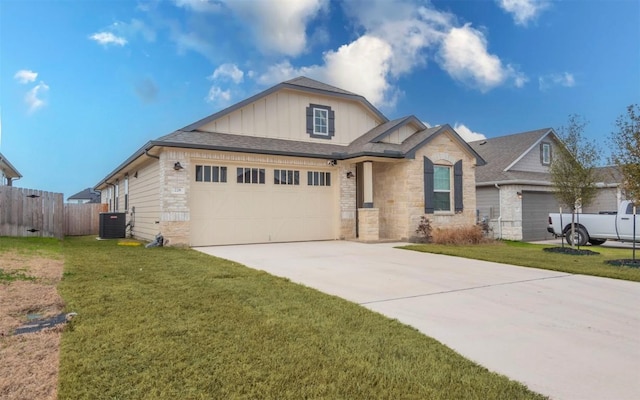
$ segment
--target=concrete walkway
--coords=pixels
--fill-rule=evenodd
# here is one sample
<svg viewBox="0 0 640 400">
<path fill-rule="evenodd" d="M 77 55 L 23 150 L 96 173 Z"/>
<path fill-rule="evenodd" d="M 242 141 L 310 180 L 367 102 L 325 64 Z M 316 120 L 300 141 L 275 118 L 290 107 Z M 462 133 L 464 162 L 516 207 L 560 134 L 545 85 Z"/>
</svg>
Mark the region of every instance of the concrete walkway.
<svg viewBox="0 0 640 400">
<path fill-rule="evenodd" d="M 578 275 L 395 249 L 398 244 L 366 244 L 342 241 L 313 242 L 212 247 L 195 249 L 205 253 L 232 260 L 349 300 L 414 327 L 491 370 L 524 383 L 531 389 L 556 399 L 630 399 L 640 399 L 640 283 Z"/>
</svg>

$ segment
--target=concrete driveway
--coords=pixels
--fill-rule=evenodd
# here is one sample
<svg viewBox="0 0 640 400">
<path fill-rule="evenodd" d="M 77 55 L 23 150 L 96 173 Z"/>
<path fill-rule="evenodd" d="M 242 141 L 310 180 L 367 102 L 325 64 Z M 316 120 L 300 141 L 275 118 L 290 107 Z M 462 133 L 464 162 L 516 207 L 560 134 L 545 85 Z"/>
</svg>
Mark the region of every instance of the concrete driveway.
<svg viewBox="0 0 640 400">
<path fill-rule="evenodd" d="M 412 326 L 489 369 L 526 384 L 530 389 L 557 399 L 640 399 L 640 283 L 578 275 L 395 249 L 398 244 L 366 244 L 343 241 L 311 242 L 211 247 L 195 249 L 208 254 L 232 260 L 346 299 Z"/>
</svg>

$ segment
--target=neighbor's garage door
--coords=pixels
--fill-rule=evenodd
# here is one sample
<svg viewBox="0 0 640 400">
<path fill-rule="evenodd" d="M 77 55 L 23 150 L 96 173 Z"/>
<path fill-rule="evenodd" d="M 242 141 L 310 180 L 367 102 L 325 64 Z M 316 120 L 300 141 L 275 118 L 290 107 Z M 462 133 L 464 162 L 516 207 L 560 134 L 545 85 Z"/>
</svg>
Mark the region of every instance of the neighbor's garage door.
<svg viewBox="0 0 640 400">
<path fill-rule="evenodd" d="M 259 166 L 226 166 L 226 173 L 223 174 L 222 166 L 214 166 L 202 165 L 199 173 L 196 165 L 196 177 L 192 183 L 190 196 L 191 246 L 318 240 L 335 239 L 337 201 L 334 193 L 337 176 L 329 172 L 270 168 Z M 227 181 L 222 182 L 224 174 Z M 310 176 L 312 185 L 308 184 Z M 212 168 L 210 173 L 206 167 Z"/>
<path fill-rule="evenodd" d="M 544 240 L 554 238 L 551 234 L 547 232 L 548 218 L 548 213 L 558 212 L 558 204 L 552 193 L 532 192 L 523 191 L 522 210 L 523 219 L 522 223 L 523 237 L 524 241 Z"/>
</svg>

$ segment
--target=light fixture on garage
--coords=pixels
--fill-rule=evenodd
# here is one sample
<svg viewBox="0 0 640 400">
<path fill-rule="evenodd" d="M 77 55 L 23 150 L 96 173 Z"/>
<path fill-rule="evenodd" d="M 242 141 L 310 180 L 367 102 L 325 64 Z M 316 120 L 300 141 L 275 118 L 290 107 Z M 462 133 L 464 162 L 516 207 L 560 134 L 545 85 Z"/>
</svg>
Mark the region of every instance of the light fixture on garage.
<svg viewBox="0 0 640 400">
<path fill-rule="evenodd" d="M 184 167 L 179 163 L 181 162 L 175 162 L 173 169 L 177 171 L 184 169 Z"/>
<path fill-rule="evenodd" d="M 517 192 L 517 195 L 518 199 L 522 199 L 522 192 Z"/>
<path fill-rule="evenodd" d="M 346 174 L 346 178 L 349 179 L 354 177 L 354 176 L 353 172 L 349 171 Z"/>
</svg>

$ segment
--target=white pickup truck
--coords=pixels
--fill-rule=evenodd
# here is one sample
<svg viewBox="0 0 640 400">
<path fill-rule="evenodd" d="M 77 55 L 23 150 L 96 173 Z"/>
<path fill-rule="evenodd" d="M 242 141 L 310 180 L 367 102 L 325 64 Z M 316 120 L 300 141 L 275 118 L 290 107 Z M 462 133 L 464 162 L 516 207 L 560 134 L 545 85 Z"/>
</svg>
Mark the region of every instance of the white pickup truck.
<svg viewBox="0 0 640 400">
<path fill-rule="evenodd" d="M 569 244 L 575 241 L 576 245 L 583 246 L 589 243 L 593 245 L 599 245 L 610 239 L 622 241 L 640 241 L 640 219 L 638 215 L 634 215 L 634 204 L 630 201 L 622 201 L 617 212 L 604 212 L 597 214 L 575 214 L 575 229 L 573 239 L 571 236 L 571 230 L 572 214 L 565 214 L 553 213 L 549 214 L 549 224 L 547 231 L 553 234 L 557 237 L 564 236 Z M 635 219 L 636 228 L 635 239 L 634 237 L 634 217 Z"/>
</svg>

